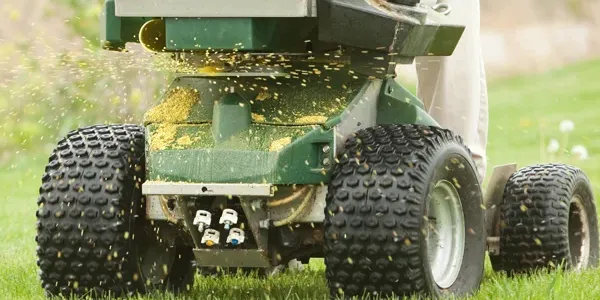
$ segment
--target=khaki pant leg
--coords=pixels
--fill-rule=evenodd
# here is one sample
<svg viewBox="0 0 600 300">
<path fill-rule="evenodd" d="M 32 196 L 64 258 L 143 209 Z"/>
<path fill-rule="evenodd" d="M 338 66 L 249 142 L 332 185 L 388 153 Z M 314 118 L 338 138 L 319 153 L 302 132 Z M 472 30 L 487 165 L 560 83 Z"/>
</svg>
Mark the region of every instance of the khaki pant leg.
<svg viewBox="0 0 600 300">
<path fill-rule="evenodd" d="M 443 127 L 451 130 L 462 137 L 467 147 L 471 150 L 482 180 L 485 175 L 487 162 L 486 151 L 488 124 L 488 99 L 485 69 L 481 52 L 480 29 L 480 5 L 479 0 L 445 0 L 451 5 L 452 11 L 449 16 L 453 21 L 467 26 L 464 33 L 452 56 L 446 57 L 420 57 L 416 59 L 418 81 L 417 96 L 424 102 L 429 114 Z"/>
</svg>

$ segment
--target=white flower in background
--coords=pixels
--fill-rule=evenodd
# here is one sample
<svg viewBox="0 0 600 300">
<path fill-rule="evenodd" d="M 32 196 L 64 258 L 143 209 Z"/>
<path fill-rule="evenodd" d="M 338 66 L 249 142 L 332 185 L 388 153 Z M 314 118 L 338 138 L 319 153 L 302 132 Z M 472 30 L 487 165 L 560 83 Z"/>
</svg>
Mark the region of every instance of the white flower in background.
<svg viewBox="0 0 600 300">
<path fill-rule="evenodd" d="M 564 120 L 560 122 L 559 128 L 560 132 L 565 133 L 569 133 L 573 131 L 574 129 L 574 125 L 573 121 L 569 120 Z"/>
<path fill-rule="evenodd" d="M 588 158 L 589 157 L 588 150 L 582 145 L 577 145 L 573 147 L 571 151 L 573 155 L 574 155 L 580 160 L 584 160 Z"/>
<path fill-rule="evenodd" d="M 558 152 L 560 148 L 560 144 L 559 143 L 556 139 L 551 139 L 553 140 L 550 140 L 547 148 L 547 152 L 553 154 Z"/>
</svg>

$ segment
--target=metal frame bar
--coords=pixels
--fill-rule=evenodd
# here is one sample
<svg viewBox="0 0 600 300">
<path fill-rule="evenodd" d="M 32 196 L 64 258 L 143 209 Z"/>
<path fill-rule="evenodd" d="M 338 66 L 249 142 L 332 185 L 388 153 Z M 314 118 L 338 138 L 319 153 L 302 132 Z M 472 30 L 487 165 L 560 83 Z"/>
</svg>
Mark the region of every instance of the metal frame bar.
<svg viewBox="0 0 600 300">
<path fill-rule="evenodd" d="M 316 17 L 316 0 L 256 0 L 252 1 L 240 0 L 156 0 L 152 1 L 144 0 L 116 0 L 116 15 L 123 17 Z"/>
<path fill-rule="evenodd" d="M 262 268 L 271 267 L 270 261 L 265 250 L 243 249 L 206 249 L 202 249 L 194 249 L 193 251 L 199 266 L 214 267 L 253 267 Z"/>
<path fill-rule="evenodd" d="M 517 171 L 517 163 L 495 166 L 488 182 L 487 185 L 484 196 L 485 216 L 485 228 L 487 236 L 487 244 L 489 255 L 499 255 L 499 246 L 498 233 L 496 229 L 500 210 L 499 207 L 503 200 L 504 189 L 511 175 Z"/>
<path fill-rule="evenodd" d="M 306 214 L 293 221 L 293 223 L 323 223 L 325 218 L 326 195 L 327 195 L 328 187 L 327 185 L 320 186 L 319 184 L 316 189 L 315 199 L 308 209 Z M 293 208 L 294 210 L 298 209 L 298 205 L 300 204 L 301 200 L 296 200 L 294 202 L 280 206 L 274 207 L 270 207 L 268 210 L 268 215 L 270 220 L 273 221 L 281 220 L 290 215 L 290 212 Z"/>
<path fill-rule="evenodd" d="M 251 184 L 209 183 L 189 183 L 167 182 L 146 182 L 142 184 L 142 193 L 145 195 L 169 195 L 202 196 L 266 196 L 270 197 L 273 196 L 273 189 L 271 184 Z"/>
</svg>

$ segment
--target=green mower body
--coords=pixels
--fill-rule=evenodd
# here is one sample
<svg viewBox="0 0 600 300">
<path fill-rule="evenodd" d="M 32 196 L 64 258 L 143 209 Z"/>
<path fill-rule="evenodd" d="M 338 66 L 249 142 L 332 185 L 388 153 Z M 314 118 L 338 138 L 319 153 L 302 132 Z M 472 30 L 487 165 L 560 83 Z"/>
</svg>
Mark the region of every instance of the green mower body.
<svg viewBox="0 0 600 300">
<path fill-rule="evenodd" d="M 415 56 L 451 54 L 464 28 L 456 25 L 425 22 L 428 14 L 437 13 L 431 9 L 406 7 L 398 13 L 403 19 L 385 13 L 386 7 L 378 7 L 363 1 L 301 1 L 301 6 L 268 12 L 222 8 L 217 12 L 198 7 L 187 9 L 167 8 L 167 1 L 154 8 L 111 0 L 105 3 L 103 29 L 103 48 L 121 51 L 127 42 L 140 42 L 153 51 L 173 53 L 183 61 L 181 73 L 170 86 L 159 104 L 146 114 L 148 179 L 179 182 L 251 183 L 288 184 L 327 184 L 337 149 L 347 135 L 361 128 L 385 124 L 409 124 L 438 125 L 425 111 L 422 102 L 395 81 L 395 66 L 400 63 L 411 63 Z M 366 30 L 375 34 L 375 38 L 357 34 L 356 30 Z M 143 25 L 153 20 L 157 25 L 142 29 Z M 231 1 L 231 7 L 244 6 L 243 2 Z M 288 1 L 280 6 L 293 6 L 296 1 Z M 316 9 L 323 12 L 317 18 Z M 174 115 L 169 109 L 179 110 Z M 146 32 L 148 39 L 141 38 Z"/>
<path fill-rule="evenodd" d="M 288 78 L 283 77 L 274 79 L 267 77 L 260 82 L 260 88 L 250 89 L 257 82 L 255 77 L 226 78 L 184 76 L 178 77 L 168 90 L 160 104 L 149 111 L 145 120 L 148 139 L 147 164 L 149 180 L 181 182 L 196 182 L 294 184 L 318 184 L 327 183 L 334 162 L 336 146 L 342 144 L 340 136 L 346 135 L 361 127 L 388 124 L 412 124 L 437 125 L 425 112 L 421 103 L 393 79 L 369 80 L 365 78 L 354 79 L 350 76 L 342 76 L 347 80 L 335 82 L 320 80 L 316 74 Z M 180 120 L 173 120 L 171 115 L 157 116 L 181 97 L 191 97 L 185 110 L 189 114 Z M 306 81 L 306 87 L 300 85 L 301 77 Z M 322 71 L 326 74 L 344 71 Z M 337 74 L 332 79 L 340 79 Z"/>
</svg>

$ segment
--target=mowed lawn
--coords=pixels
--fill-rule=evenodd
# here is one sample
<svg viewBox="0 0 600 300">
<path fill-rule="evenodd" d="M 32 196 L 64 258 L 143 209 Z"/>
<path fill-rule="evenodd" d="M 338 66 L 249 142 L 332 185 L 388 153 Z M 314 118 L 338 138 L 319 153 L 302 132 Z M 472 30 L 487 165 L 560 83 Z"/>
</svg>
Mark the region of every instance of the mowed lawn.
<svg viewBox="0 0 600 300">
<path fill-rule="evenodd" d="M 591 61 L 540 75 L 509 79 L 490 83 L 490 104 L 491 118 L 489 148 L 489 173 L 493 165 L 515 162 L 522 166 L 543 161 L 560 159 L 571 162 L 586 171 L 593 184 L 596 195 L 600 195 L 600 86 L 600 61 Z M 45 155 L 21 155 L 19 160 L 2 166 L 0 172 L 0 260 L 0 299 L 43 299 L 44 295 L 38 280 L 35 253 L 35 216 L 37 192 L 41 173 L 46 160 Z M 191 294 L 178 298 L 168 295 L 154 295 L 145 299 L 326 299 L 327 292 L 322 261 L 314 260 L 307 271 L 295 274 L 284 274 L 265 281 L 250 277 L 227 277 L 222 279 L 198 278 Z M 600 299 L 600 270 L 591 270 L 581 273 L 560 272 L 523 277 L 509 278 L 492 272 L 488 265 L 483 285 L 479 293 L 469 299 Z M 569 149 L 576 144 L 584 145 L 589 151 L 589 159 L 582 161 L 572 160 L 569 156 L 555 157 L 543 157 L 541 150 L 546 147 L 540 143 L 542 134 L 546 141 L 551 138 L 564 139 L 557 128 L 561 120 L 572 120 L 575 124 L 575 130 L 569 137 Z M 545 123 L 544 132 L 540 131 L 540 122 Z"/>
</svg>

